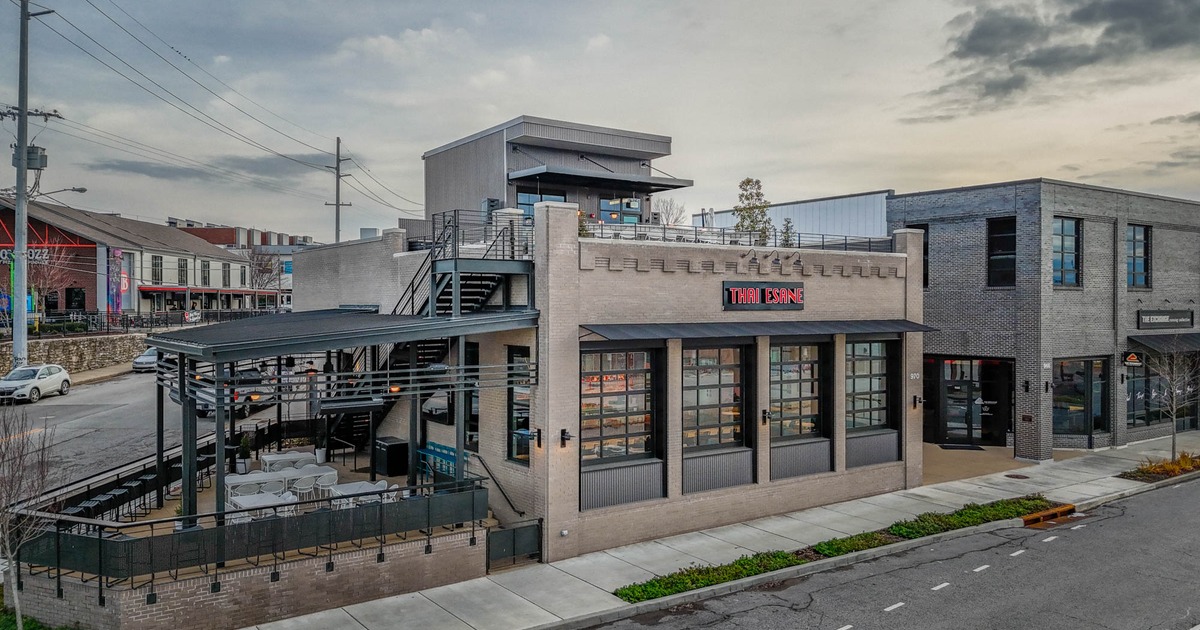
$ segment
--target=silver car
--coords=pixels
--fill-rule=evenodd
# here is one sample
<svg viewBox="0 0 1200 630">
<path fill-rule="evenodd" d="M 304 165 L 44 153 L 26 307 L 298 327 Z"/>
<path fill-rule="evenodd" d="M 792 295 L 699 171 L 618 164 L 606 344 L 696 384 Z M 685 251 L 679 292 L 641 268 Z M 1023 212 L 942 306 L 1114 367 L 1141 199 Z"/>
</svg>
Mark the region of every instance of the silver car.
<svg viewBox="0 0 1200 630">
<path fill-rule="evenodd" d="M 132 365 L 133 372 L 151 371 L 155 371 L 157 367 L 157 349 L 154 347 L 149 347 L 140 355 L 133 360 Z"/>
<path fill-rule="evenodd" d="M 54 393 L 68 395 L 71 384 L 68 372 L 59 365 L 46 364 L 17 367 L 0 380 L 0 401 L 11 402 L 25 400 L 31 403 L 37 402 L 44 395 Z"/>
</svg>

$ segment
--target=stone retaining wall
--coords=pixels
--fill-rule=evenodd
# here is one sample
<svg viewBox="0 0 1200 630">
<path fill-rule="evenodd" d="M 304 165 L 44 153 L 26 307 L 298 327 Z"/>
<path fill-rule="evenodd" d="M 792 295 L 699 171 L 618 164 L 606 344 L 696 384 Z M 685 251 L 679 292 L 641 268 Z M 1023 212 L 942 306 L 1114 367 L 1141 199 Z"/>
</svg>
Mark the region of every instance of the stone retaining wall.
<svg viewBox="0 0 1200 630">
<path fill-rule="evenodd" d="M 146 349 L 145 334 L 139 333 L 32 339 L 28 343 L 28 357 L 30 363 L 51 363 L 61 365 L 71 372 L 77 372 L 105 367 L 130 361 Z M 10 366 L 12 358 L 12 341 L 0 343 L 0 366 Z"/>
</svg>

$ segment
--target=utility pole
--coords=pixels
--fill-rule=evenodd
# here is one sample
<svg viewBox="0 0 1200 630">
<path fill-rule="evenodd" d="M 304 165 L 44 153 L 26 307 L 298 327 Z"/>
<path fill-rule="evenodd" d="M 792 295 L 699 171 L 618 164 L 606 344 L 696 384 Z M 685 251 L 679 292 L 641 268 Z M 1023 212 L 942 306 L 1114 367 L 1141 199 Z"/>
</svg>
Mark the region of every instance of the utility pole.
<svg viewBox="0 0 1200 630">
<path fill-rule="evenodd" d="M 30 14 L 29 9 L 29 0 L 21 0 L 19 66 L 18 125 L 16 168 L 16 199 L 14 217 L 13 285 L 8 304 L 13 317 L 13 339 L 12 362 L 14 368 L 28 363 L 28 341 L 26 301 L 28 264 L 27 255 L 28 194 L 27 187 L 28 147 L 28 71 L 29 21 L 33 17 L 49 14 L 54 11 L 46 11 Z"/>
<path fill-rule="evenodd" d="M 340 136 L 336 138 L 336 153 L 335 157 L 336 161 L 333 168 L 335 172 L 335 203 L 325 203 L 326 206 L 335 206 L 335 243 L 340 243 L 340 211 L 343 206 L 349 207 L 353 205 L 348 202 L 343 204 L 340 200 L 340 183 L 342 178 L 346 176 L 341 173 L 341 163 L 351 158 L 340 158 Z"/>
</svg>

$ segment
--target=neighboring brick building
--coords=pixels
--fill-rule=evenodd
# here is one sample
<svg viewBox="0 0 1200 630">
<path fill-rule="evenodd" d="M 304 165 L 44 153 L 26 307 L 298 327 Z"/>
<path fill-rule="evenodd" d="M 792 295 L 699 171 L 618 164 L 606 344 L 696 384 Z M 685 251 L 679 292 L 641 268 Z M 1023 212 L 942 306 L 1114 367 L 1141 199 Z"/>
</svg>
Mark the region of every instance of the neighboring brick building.
<svg viewBox="0 0 1200 630">
<path fill-rule="evenodd" d="M 1123 365 L 1129 352 L 1200 351 L 1200 333 L 1194 318 L 1200 295 L 1200 202 L 1044 179 L 1029 180 L 888 196 L 887 216 L 890 229 L 917 228 L 928 231 L 924 321 L 937 331 L 925 335 L 925 434 L 927 442 L 1014 445 L 1017 458 L 1049 460 L 1052 448 L 1091 448 L 1119 445 L 1170 433 L 1170 424 L 1159 409 L 1164 387 L 1143 367 Z M 1180 429 L 1197 428 L 1195 402 L 1177 423 Z"/>
</svg>

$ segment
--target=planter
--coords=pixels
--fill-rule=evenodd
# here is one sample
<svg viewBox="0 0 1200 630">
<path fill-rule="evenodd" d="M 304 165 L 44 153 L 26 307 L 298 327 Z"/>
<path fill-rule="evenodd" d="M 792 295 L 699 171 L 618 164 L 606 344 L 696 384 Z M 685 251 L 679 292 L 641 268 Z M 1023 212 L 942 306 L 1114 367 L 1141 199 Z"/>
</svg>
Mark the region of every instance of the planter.
<svg viewBox="0 0 1200 630">
<path fill-rule="evenodd" d="M 250 460 L 246 459 L 238 458 L 236 461 L 236 474 L 245 474 L 249 472 L 250 466 Z"/>
<path fill-rule="evenodd" d="M 327 461 L 327 448 L 315 448 L 316 459 L 318 464 L 325 464 Z"/>
</svg>

